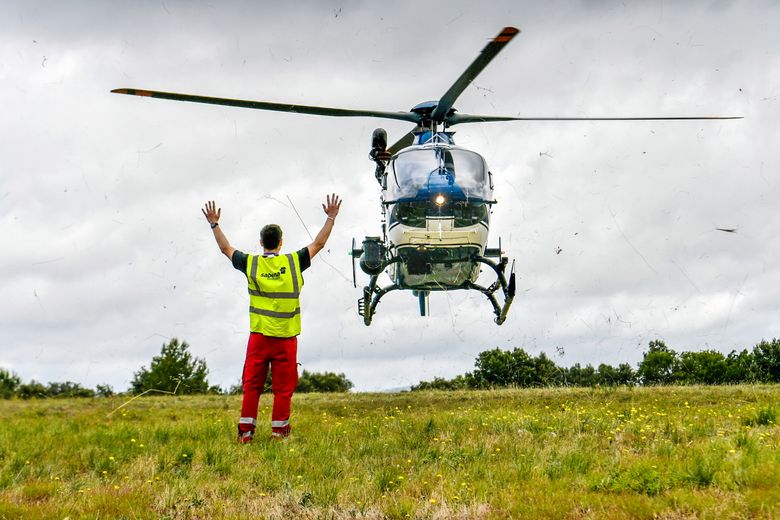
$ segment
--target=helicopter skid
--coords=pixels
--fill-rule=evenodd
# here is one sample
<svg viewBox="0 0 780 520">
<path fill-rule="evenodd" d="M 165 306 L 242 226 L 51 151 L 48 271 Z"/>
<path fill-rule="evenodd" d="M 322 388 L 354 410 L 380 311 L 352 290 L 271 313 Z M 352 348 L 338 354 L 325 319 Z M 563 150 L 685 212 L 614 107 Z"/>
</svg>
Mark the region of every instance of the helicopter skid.
<svg viewBox="0 0 780 520">
<path fill-rule="evenodd" d="M 395 283 L 384 287 L 378 287 L 378 280 L 379 274 L 372 275 L 367 286 L 363 290 L 363 296 L 358 302 L 358 312 L 363 318 L 366 326 L 370 325 L 379 302 L 383 296 L 392 291 L 403 289 L 410 289 L 418 291 L 440 291 L 464 289 L 477 290 L 486 296 L 493 307 L 495 317 L 494 321 L 498 325 L 503 324 L 515 295 L 515 278 L 514 267 L 512 267 L 508 282 L 505 273 L 508 260 L 505 256 L 497 263 L 485 257 L 477 255 L 471 258 L 475 262 L 482 263 L 493 269 L 497 277 L 496 281 L 488 287 L 482 286 L 468 280 L 459 285 L 443 285 L 437 282 L 427 283 L 416 285 L 399 284 Z M 499 288 L 503 294 L 504 304 L 500 305 L 495 295 Z M 396 262 L 397 258 L 387 263 Z"/>
</svg>

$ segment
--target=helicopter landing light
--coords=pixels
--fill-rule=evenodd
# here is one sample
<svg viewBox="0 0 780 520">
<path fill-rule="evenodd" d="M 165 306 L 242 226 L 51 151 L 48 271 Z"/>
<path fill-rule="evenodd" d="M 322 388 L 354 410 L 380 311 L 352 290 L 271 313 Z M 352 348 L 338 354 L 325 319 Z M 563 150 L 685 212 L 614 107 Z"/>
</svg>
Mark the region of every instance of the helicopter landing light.
<svg viewBox="0 0 780 520">
<path fill-rule="evenodd" d="M 439 194 L 435 197 L 434 201 L 438 206 L 442 206 L 446 202 L 446 198 L 441 194 Z"/>
</svg>

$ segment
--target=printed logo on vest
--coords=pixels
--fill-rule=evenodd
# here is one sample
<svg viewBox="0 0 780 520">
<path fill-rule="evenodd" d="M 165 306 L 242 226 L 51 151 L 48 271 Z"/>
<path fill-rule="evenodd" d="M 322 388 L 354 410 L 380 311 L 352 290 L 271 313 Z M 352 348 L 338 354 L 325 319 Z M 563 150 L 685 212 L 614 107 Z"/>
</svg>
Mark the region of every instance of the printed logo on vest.
<svg viewBox="0 0 780 520">
<path fill-rule="evenodd" d="M 267 273 L 260 273 L 259 277 L 270 279 L 279 279 L 282 275 L 286 273 L 286 267 L 280 267 L 280 268 L 279 272 Z"/>
</svg>

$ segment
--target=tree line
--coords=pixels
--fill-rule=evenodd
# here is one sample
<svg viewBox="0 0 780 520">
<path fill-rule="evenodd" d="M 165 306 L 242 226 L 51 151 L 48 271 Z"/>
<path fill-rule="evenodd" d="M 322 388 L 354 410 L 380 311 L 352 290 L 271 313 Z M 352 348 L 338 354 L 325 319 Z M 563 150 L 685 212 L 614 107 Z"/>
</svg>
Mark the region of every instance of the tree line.
<svg viewBox="0 0 780 520">
<path fill-rule="evenodd" d="M 208 369 L 205 360 L 191 356 L 187 342 L 173 338 L 167 344 L 163 344 L 160 354 L 152 358 L 148 369 L 144 365 L 136 372 L 126 393 L 134 395 L 145 394 L 241 394 L 241 382 L 225 390 L 216 385 L 210 385 L 207 379 Z M 51 382 L 46 385 L 34 380 L 24 384 L 18 375 L 0 367 L 0 397 L 5 399 L 16 398 L 27 399 L 36 398 L 77 397 L 109 397 L 116 394 L 110 385 L 97 385 L 96 389 L 87 388 L 73 382 Z M 344 375 L 331 372 L 318 373 L 305 370 L 300 374 L 296 392 L 346 392 L 354 386 Z M 263 392 L 271 392 L 271 376 L 270 372 Z"/>
<path fill-rule="evenodd" d="M 412 386 L 412 391 L 436 389 L 446 390 L 515 387 L 565 386 L 584 387 L 627 385 L 714 385 L 752 383 L 780 383 L 780 338 L 769 341 L 762 340 L 750 350 L 733 351 L 726 355 L 714 350 L 675 352 L 662 340 L 651 341 L 636 370 L 626 363 L 615 366 L 602 364 L 595 368 L 590 364 L 583 366 L 578 363 L 570 367 L 560 367 L 543 352 L 534 357 L 519 347 L 511 351 L 497 348 L 481 352 L 476 358 L 474 371 L 449 379 L 438 377 Z"/>
<path fill-rule="evenodd" d="M 516 387 L 564 386 L 581 387 L 632 385 L 685 385 L 689 384 L 712 385 L 751 383 L 780 383 L 780 339 L 759 342 L 751 350 L 733 351 L 726 355 L 714 350 L 675 352 L 662 340 L 651 341 L 636 369 L 627 363 L 621 363 L 617 367 L 603 363 L 597 366 L 576 364 L 569 367 L 560 367 L 543 352 L 533 357 L 523 349 L 505 350 L 497 348 L 481 352 L 476 358 L 474 371 L 448 379 L 439 377 L 411 386 L 412 391 L 435 389 L 447 390 Z M 136 372 L 127 393 L 135 395 L 144 393 L 187 394 L 241 394 L 241 383 L 226 389 L 207 383 L 208 369 L 205 360 L 191 356 L 188 343 L 174 338 L 162 346 L 160 355 L 153 357 L 148 369 L 144 365 Z M 73 382 L 51 382 L 45 385 L 35 380 L 25 383 L 13 372 L 0 368 L 0 398 L 109 397 L 116 394 L 110 385 L 98 385 L 94 390 Z M 299 378 L 296 392 L 347 392 L 354 386 L 343 373 L 304 371 Z M 269 374 L 264 391 L 271 392 Z"/>
</svg>

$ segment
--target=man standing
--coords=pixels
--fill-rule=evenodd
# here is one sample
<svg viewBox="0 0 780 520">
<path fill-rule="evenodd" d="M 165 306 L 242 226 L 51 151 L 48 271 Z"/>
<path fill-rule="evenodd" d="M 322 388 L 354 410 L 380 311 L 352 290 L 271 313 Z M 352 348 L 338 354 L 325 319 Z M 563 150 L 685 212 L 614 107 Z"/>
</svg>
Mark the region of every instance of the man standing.
<svg viewBox="0 0 780 520">
<path fill-rule="evenodd" d="M 207 202 L 203 213 L 211 227 L 220 250 L 247 277 L 249 297 L 250 333 L 242 378 L 243 396 L 241 415 L 238 425 L 238 439 L 242 444 L 251 442 L 256 428 L 259 400 L 270 366 L 272 377 L 272 390 L 274 397 L 272 416 L 272 436 L 279 438 L 287 437 L 291 430 L 289 422 L 291 399 L 298 382 L 297 363 L 297 336 L 301 331 L 299 295 L 303 284 L 302 272 L 310 266 L 311 260 L 326 245 L 342 203 L 337 195 L 326 195 L 326 202 L 322 207 L 327 216 L 325 223 L 311 244 L 293 253 L 279 255 L 283 241 L 281 228 L 274 224 L 266 225 L 261 231 L 262 255 L 246 254 L 232 247 L 219 226 L 221 208 L 217 209 L 214 201 Z"/>
</svg>

